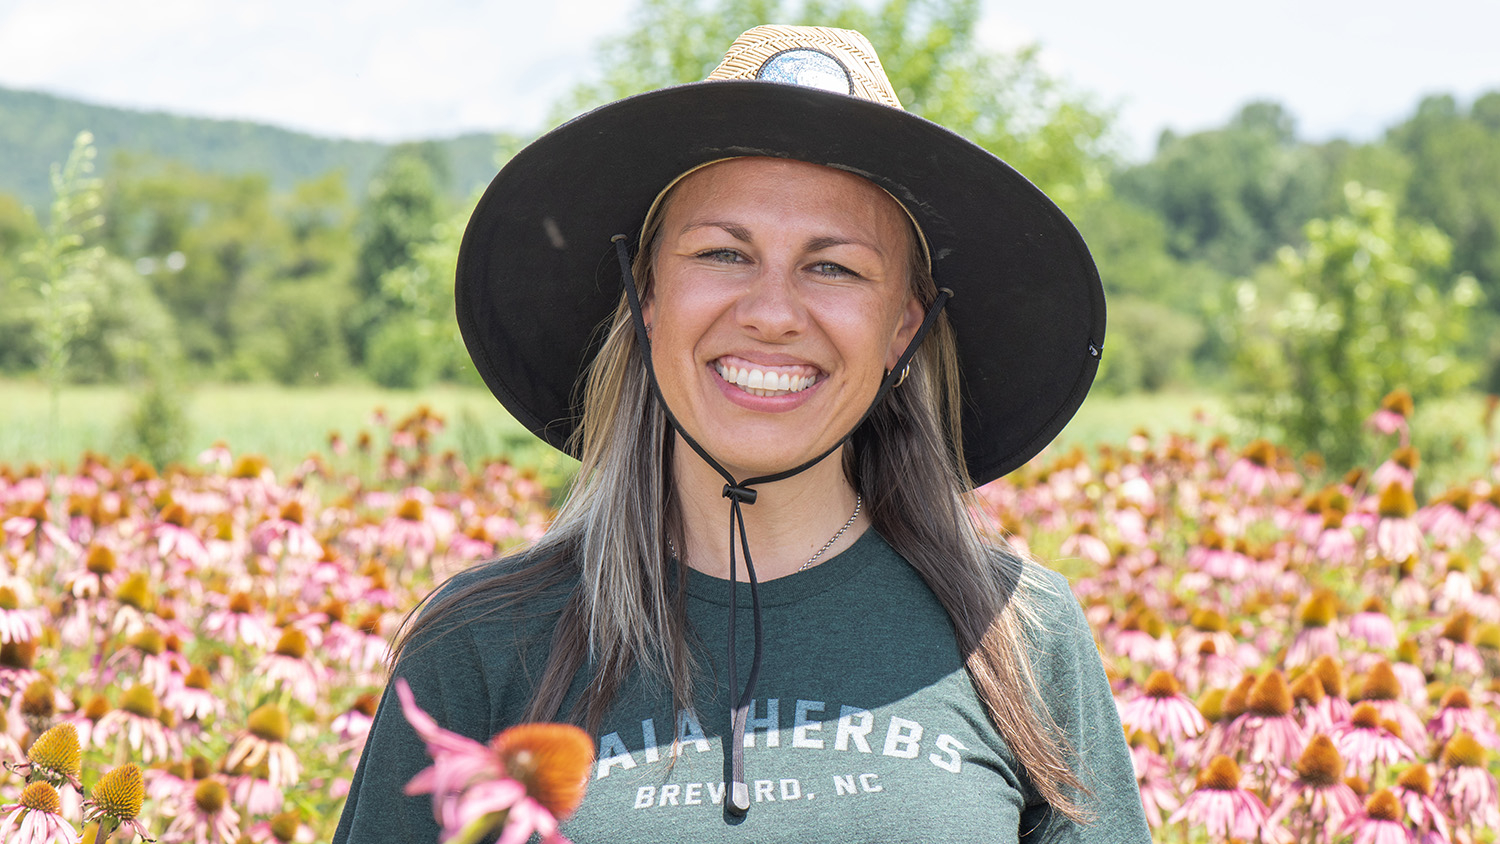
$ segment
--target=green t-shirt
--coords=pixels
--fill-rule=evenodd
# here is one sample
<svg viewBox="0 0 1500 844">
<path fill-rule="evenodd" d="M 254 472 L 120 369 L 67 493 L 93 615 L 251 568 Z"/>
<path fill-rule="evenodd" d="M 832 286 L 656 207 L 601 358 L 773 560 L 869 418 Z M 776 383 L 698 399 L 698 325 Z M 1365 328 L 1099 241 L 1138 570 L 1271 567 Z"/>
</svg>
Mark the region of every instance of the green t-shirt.
<svg viewBox="0 0 1500 844">
<path fill-rule="evenodd" d="M 723 736 L 728 735 L 730 699 L 724 668 L 729 582 L 691 571 L 687 607 L 703 671 L 692 711 L 673 712 L 669 693 L 635 673 L 621 689 L 596 738 L 598 756 L 583 804 L 561 830 L 575 842 L 916 842 L 1070 841 L 1143 842 L 1151 840 L 1117 712 L 1090 631 L 1063 577 L 1047 571 L 1050 590 L 1039 595 L 1040 629 L 1032 631 L 1032 659 L 1046 706 L 1082 759 L 1094 823 L 1078 827 L 1043 804 L 989 719 L 966 674 L 947 614 L 916 571 L 872 530 L 846 551 L 805 572 L 760 584 L 765 654 L 745 741 L 745 774 L 753 803 L 744 819 L 725 814 Z M 482 741 L 519 720 L 543 665 L 557 602 L 527 614 L 478 614 L 450 633 L 435 638 L 398 666 L 421 706 L 446 728 Z M 429 761 L 388 688 L 368 740 L 334 842 L 434 841 L 437 833 L 430 796 L 405 797 L 401 787 Z M 750 589 L 741 583 L 737 603 L 741 683 L 749 672 Z M 573 683 L 569 704 L 588 680 L 586 667 Z"/>
</svg>

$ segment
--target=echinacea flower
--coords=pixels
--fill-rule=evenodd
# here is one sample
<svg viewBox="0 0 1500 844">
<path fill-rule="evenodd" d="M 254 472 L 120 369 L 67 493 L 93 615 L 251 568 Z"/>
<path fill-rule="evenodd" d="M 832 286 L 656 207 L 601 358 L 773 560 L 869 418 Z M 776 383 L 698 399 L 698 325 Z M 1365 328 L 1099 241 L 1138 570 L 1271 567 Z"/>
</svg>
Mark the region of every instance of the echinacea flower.
<svg viewBox="0 0 1500 844">
<path fill-rule="evenodd" d="M 149 835 L 138 819 L 145 795 L 143 775 L 139 767 L 129 762 L 111 770 L 101 777 L 92 789 L 89 800 L 84 803 L 86 824 L 99 823 L 99 831 L 94 840 L 98 841 L 107 840 L 114 830 L 124 828 L 148 841 Z"/>
<path fill-rule="evenodd" d="M 163 835 L 163 841 L 193 841 L 197 844 L 236 844 L 240 836 L 240 815 L 230 804 L 229 790 L 217 776 L 199 780 L 191 792 L 180 796 L 173 820 Z"/>
<path fill-rule="evenodd" d="M 1225 748 L 1244 753 L 1251 764 L 1269 763 L 1282 765 L 1302 752 L 1306 739 L 1304 729 L 1291 716 L 1293 701 L 1284 675 L 1278 670 L 1273 669 L 1253 683 L 1247 694 L 1245 711 L 1228 725 L 1225 735 Z"/>
<path fill-rule="evenodd" d="M 1487 751 L 1467 732 L 1459 732 L 1446 744 L 1442 755 L 1443 771 L 1436 784 L 1439 802 L 1447 808 L 1452 818 L 1459 823 L 1482 829 L 1500 827 L 1500 793 L 1495 777 L 1486 769 Z"/>
<path fill-rule="evenodd" d="M 97 746 L 103 747 L 119 733 L 146 762 L 171 757 L 180 753 L 179 743 L 175 735 L 169 732 L 160 720 L 160 703 L 149 685 L 137 684 L 125 692 L 119 708 L 104 715 L 95 725 L 92 738 Z"/>
<path fill-rule="evenodd" d="M 1467 732 L 1483 746 L 1492 749 L 1500 748 L 1500 737 L 1496 733 L 1493 720 L 1485 710 L 1474 706 L 1468 691 L 1460 686 L 1453 686 L 1445 691 L 1439 703 L 1438 711 L 1427 724 L 1427 731 L 1439 745 L 1446 743 L 1460 731 Z"/>
<path fill-rule="evenodd" d="M 1254 840 L 1259 836 L 1268 818 L 1268 810 L 1259 797 L 1249 790 L 1240 787 L 1241 774 L 1238 765 L 1227 756 L 1220 755 L 1213 758 L 1208 766 L 1199 773 L 1194 791 L 1168 820 L 1170 824 L 1186 819 L 1194 827 L 1202 828 L 1212 838 Z"/>
<path fill-rule="evenodd" d="M 1367 419 L 1367 424 L 1378 433 L 1385 435 L 1398 432 L 1402 433 L 1401 444 L 1406 445 L 1409 438 L 1409 419 L 1413 413 L 1414 405 L 1411 394 L 1405 388 L 1399 388 L 1389 393 L 1381 400 L 1379 408 Z"/>
<path fill-rule="evenodd" d="M 463 834 L 466 840 L 478 839 L 503 824 L 499 844 L 521 844 L 537 833 L 546 844 L 566 844 L 567 840 L 557 830 L 558 819 L 571 814 L 581 801 L 593 758 L 593 744 L 585 732 L 567 724 L 521 724 L 501 732 L 486 745 L 441 728 L 428 714 L 419 708 L 405 679 L 398 677 L 395 686 L 404 714 L 433 757 L 434 765 L 419 772 L 406 787 L 407 794 L 433 794 L 435 816 L 443 826 L 443 841 Z"/>
<path fill-rule="evenodd" d="M 1359 813 L 1361 806 L 1359 798 L 1343 779 L 1344 764 L 1331 739 L 1327 735 L 1317 734 L 1310 740 L 1297 763 L 1293 783 L 1282 795 L 1268 818 L 1268 826 L 1277 826 L 1297 809 L 1304 809 L 1304 823 L 1312 822 L 1320 831 L 1320 838 L 1328 842 L 1342 823 Z"/>
<path fill-rule="evenodd" d="M 39 781 L 26 786 L 16 803 L 0 806 L 0 812 L 8 813 L 0 825 L 0 840 L 10 844 L 78 844 L 81 837 L 79 832 L 60 815 L 61 799 L 55 788 L 48 783 Z"/>
<path fill-rule="evenodd" d="M 251 769 L 265 761 L 269 768 L 268 780 L 273 788 L 295 785 L 300 777 L 300 766 L 296 753 L 286 744 L 291 732 L 291 720 L 282 709 L 274 704 L 268 703 L 251 712 L 247 720 L 247 728 L 235 741 L 225 759 L 225 768 L 232 771 L 242 768 Z"/>
<path fill-rule="evenodd" d="M 1384 486 L 1379 498 L 1378 511 L 1380 517 L 1375 529 L 1376 547 L 1381 555 L 1391 560 L 1403 560 L 1419 555 L 1425 543 L 1420 528 L 1412 517 L 1416 510 L 1416 502 L 1410 489 L 1397 482 L 1393 481 Z"/>
<path fill-rule="evenodd" d="M 1159 740 L 1173 742 L 1201 734 L 1206 728 L 1206 723 L 1196 706 L 1182 693 L 1178 683 L 1169 671 L 1158 670 L 1151 674 L 1140 695 L 1122 706 L 1120 712 L 1122 723 L 1149 732 Z"/>
<path fill-rule="evenodd" d="M 1419 763 L 1408 768 L 1401 773 L 1392 791 L 1423 841 L 1431 840 L 1429 836 L 1441 842 L 1451 841 L 1446 811 L 1434 798 L 1434 785 L 1427 766 Z"/>
<path fill-rule="evenodd" d="M 43 611 L 34 607 L 22 609 L 17 593 L 12 587 L 0 585 L 0 643 L 27 641 L 34 640 L 41 634 Z"/>
<path fill-rule="evenodd" d="M 1349 722 L 1336 725 L 1332 736 L 1339 752 L 1347 764 L 1346 773 L 1353 774 L 1369 771 L 1377 763 L 1389 766 L 1401 761 L 1413 761 L 1414 754 L 1410 746 L 1396 733 L 1389 729 L 1395 722 L 1382 722 L 1379 711 L 1370 703 L 1362 703 L 1355 707 Z"/>
<path fill-rule="evenodd" d="M 14 767 L 15 771 L 30 780 L 40 779 L 57 787 L 67 784 L 80 789 L 81 749 L 76 729 L 72 723 L 63 722 L 49 729 L 40 735 L 27 751 L 27 762 Z"/>
<path fill-rule="evenodd" d="M 1397 798 L 1387 789 L 1381 789 L 1366 801 L 1364 813 L 1349 820 L 1344 827 L 1344 832 L 1353 832 L 1352 844 L 1411 844 L 1413 836 L 1402 822 L 1402 810 Z"/>
</svg>

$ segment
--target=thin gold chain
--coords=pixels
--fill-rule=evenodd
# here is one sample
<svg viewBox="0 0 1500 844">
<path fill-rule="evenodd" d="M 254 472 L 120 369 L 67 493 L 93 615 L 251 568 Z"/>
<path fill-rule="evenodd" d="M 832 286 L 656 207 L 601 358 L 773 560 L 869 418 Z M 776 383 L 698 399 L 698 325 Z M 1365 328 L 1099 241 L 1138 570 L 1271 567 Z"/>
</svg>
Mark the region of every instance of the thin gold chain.
<svg viewBox="0 0 1500 844">
<path fill-rule="evenodd" d="M 797 569 L 797 573 L 801 573 L 810 567 L 841 538 L 854 523 L 862 509 L 862 496 L 857 493 L 855 506 L 849 518 L 844 524 L 825 544 Z M 667 537 L 668 548 L 672 556 L 680 560 L 680 556 L 671 537 Z"/>
</svg>

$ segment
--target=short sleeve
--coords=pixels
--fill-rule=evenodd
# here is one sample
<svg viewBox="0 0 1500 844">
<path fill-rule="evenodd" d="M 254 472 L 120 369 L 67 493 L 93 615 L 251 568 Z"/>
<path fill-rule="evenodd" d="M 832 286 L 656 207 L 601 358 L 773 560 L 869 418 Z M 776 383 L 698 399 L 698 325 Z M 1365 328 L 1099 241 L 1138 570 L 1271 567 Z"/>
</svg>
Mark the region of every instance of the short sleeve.
<svg viewBox="0 0 1500 844">
<path fill-rule="evenodd" d="M 333 839 L 334 844 L 370 844 L 397 841 L 425 844 L 438 841 L 439 832 L 430 795 L 407 796 L 404 785 L 431 762 L 426 749 L 404 716 L 391 682 L 386 686 L 351 785 L 351 789 Z M 408 644 L 393 674 L 409 682 L 416 702 L 445 729 L 485 742 L 491 737 L 491 711 L 482 661 L 468 625 L 439 623 L 440 629 L 423 632 Z"/>
<path fill-rule="evenodd" d="M 1092 823 L 1076 824 L 1043 803 L 1027 810 L 1021 819 L 1022 841 L 1049 842 L 1087 842 L 1091 844 L 1132 844 L 1151 841 L 1129 752 L 1114 699 L 1090 628 L 1065 577 L 1044 569 L 1045 587 L 1036 590 L 1041 629 L 1034 634 L 1033 664 L 1046 706 L 1077 755 L 1079 774 L 1091 793 L 1083 798 L 1082 806 L 1092 817 Z"/>
</svg>

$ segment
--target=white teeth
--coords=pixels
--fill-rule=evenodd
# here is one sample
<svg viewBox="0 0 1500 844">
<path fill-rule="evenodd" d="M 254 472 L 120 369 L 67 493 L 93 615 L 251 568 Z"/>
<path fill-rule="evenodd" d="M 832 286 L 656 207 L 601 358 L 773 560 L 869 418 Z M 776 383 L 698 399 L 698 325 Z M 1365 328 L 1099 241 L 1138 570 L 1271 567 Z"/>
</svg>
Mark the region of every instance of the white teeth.
<svg viewBox="0 0 1500 844">
<path fill-rule="evenodd" d="M 816 383 L 816 376 L 794 376 L 787 373 L 770 372 L 746 368 L 742 369 L 716 362 L 715 369 L 726 382 L 733 383 L 752 395 L 763 397 L 804 390 Z"/>
</svg>

